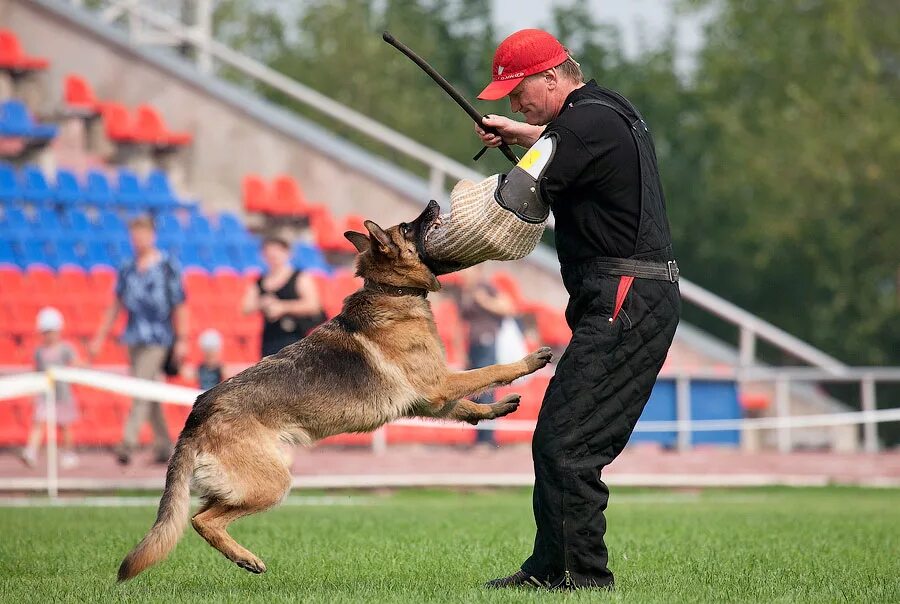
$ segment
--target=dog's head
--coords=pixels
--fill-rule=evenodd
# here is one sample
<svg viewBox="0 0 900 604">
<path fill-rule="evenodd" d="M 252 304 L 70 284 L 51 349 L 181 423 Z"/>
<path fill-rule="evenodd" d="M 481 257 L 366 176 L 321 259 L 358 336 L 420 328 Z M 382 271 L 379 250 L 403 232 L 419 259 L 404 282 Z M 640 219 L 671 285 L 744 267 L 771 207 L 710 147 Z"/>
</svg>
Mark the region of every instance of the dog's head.
<svg viewBox="0 0 900 604">
<path fill-rule="evenodd" d="M 357 259 L 357 274 L 364 279 L 395 286 L 424 288 L 428 291 L 437 291 L 441 287 L 435 275 L 424 262 L 420 254 L 421 246 L 428 228 L 434 223 L 439 213 L 439 206 L 435 201 L 431 201 L 422 213 L 412 222 L 404 223 L 384 229 L 372 221 L 363 222 L 369 235 L 349 230 L 343 234 L 359 252 Z"/>
</svg>

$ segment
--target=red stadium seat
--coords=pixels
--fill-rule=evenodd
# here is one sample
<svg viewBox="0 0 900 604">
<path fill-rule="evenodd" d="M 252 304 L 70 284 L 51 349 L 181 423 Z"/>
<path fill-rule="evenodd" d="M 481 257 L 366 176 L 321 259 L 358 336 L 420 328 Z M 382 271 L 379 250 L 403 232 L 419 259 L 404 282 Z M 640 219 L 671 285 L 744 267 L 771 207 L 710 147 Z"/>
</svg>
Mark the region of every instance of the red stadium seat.
<svg viewBox="0 0 900 604">
<path fill-rule="evenodd" d="M 433 303 L 432 308 L 439 335 L 445 348 L 448 363 L 454 366 L 461 367 L 466 363 L 465 353 L 466 339 L 466 327 L 462 321 L 456 303 L 451 299 L 444 299 L 439 302 Z"/>
<path fill-rule="evenodd" d="M 363 285 L 362 278 L 357 277 L 349 270 L 336 271 L 334 276 L 330 278 L 320 273 L 312 273 L 316 284 L 322 306 L 326 315 L 329 319 L 340 313 L 344 299 Z"/>
<path fill-rule="evenodd" d="M 24 273 L 17 268 L 9 267 L 0 267 L 0 283 L 2 286 L 3 300 L 14 303 L 25 296 L 25 284 Z"/>
<path fill-rule="evenodd" d="M 86 80 L 78 75 L 71 74 L 66 77 L 64 85 L 64 98 L 67 105 L 71 108 L 97 114 L 101 112 L 102 108 L 102 104 L 96 97 L 93 90 Z"/>
<path fill-rule="evenodd" d="M 562 311 L 546 305 L 538 304 L 532 309 L 536 322 L 542 345 L 557 346 L 566 346 L 571 338 L 571 333 Z"/>
<path fill-rule="evenodd" d="M 211 300 L 217 297 L 213 287 L 212 280 L 210 276 L 205 270 L 193 267 L 184 270 L 183 275 L 183 284 L 188 304 L 193 305 L 199 303 L 207 303 Z"/>
<path fill-rule="evenodd" d="M 367 234 L 368 232 L 364 225 L 366 219 L 362 215 L 356 214 L 349 214 L 345 217 L 344 224 L 345 231 L 350 230 Z"/>
<path fill-rule="evenodd" d="M 94 299 L 106 302 L 112 301 L 114 295 L 114 291 L 117 274 L 114 269 L 107 267 L 92 267 L 89 274 L 90 288 Z"/>
<path fill-rule="evenodd" d="M 32 266 L 27 271 L 25 275 L 25 287 L 31 299 L 40 303 L 44 303 L 48 304 L 57 299 L 58 293 L 55 274 L 51 269 L 40 266 Z"/>
<path fill-rule="evenodd" d="M 16 71 L 32 71 L 45 69 L 49 64 L 48 60 L 40 57 L 28 56 L 21 47 L 19 40 L 15 33 L 9 30 L 0 30 L 0 68 Z"/>
<path fill-rule="evenodd" d="M 308 207 L 301 189 L 296 180 L 290 176 L 286 175 L 280 175 L 275 178 L 272 183 L 273 209 L 277 215 L 294 216 L 302 216 L 306 215 L 308 211 Z"/>
<path fill-rule="evenodd" d="M 242 200 L 245 211 L 249 213 L 272 213 L 274 209 L 273 197 L 266 182 L 259 176 L 254 174 L 244 176 L 242 183 Z"/>
<path fill-rule="evenodd" d="M 321 250 L 332 252 L 355 253 L 356 249 L 343 235 L 344 231 L 339 228 L 330 211 L 325 205 L 310 206 L 308 215 L 311 228 L 316 239 L 316 244 Z"/>
<path fill-rule="evenodd" d="M 530 312 L 535 308 L 535 304 L 527 300 L 523 294 L 517 280 L 511 274 L 501 271 L 497 271 L 491 275 L 491 282 L 499 291 L 504 293 L 512 299 L 517 311 L 521 313 L 526 312 Z"/>
<path fill-rule="evenodd" d="M 141 105 L 137 107 L 134 125 L 135 136 L 138 141 L 159 146 L 183 146 L 192 143 L 193 136 L 187 132 L 177 132 L 169 130 L 160 115 L 154 107 L 147 105 Z"/>
<path fill-rule="evenodd" d="M 103 119 L 106 136 L 112 141 L 122 143 L 132 143 L 137 142 L 136 132 L 132 118 L 127 108 L 123 105 L 113 102 L 103 102 L 101 108 L 101 112 Z"/>
<path fill-rule="evenodd" d="M 33 399 L 29 398 L 21 398 L 17 399 L 0 400 L 0 446 L 19 446 L 25 444 L 29 427 Z"/>
<path fill-rule="evenodd" d="M 72 297 L 72 302 L 80 301 L 90 295 L 91 287 L 91 283 L 86 272 L 78 267 L 69 265 L 59 269 L 57 276 L 56 283 L 57 291 L 64 293 L 66 297 Z"/>
</svg>

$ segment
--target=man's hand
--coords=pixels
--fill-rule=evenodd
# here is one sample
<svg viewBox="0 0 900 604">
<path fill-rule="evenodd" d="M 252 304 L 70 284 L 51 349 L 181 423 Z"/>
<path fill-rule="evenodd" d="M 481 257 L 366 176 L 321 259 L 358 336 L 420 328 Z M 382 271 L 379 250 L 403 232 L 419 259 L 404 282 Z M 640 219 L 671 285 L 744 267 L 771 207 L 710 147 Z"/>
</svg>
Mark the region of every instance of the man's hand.
<svg viewBox="0 0 900 604">
<path fill-rule="evenodd" d="M 103 345 L 105 338 L 99 334 L 92 339 L 87 348 L 87 355 L 89 360 L 91 361 L 99 355 L 102 350 Z"/>
<path fill-rule="evenodd" d="M 173 346 L 173 356 L 176 362 L 180 364 L 186 359 L 188 355 L 189 349 L 187 341 L 183 338 L 176 338 L 175 342 Z"/>
<path fill-rule="evenodd" d="M 475 130 L 485 146 L 490 147 L 497 147 L 504 142 L 510 145 L 519 145 L 527 148 L 532 146 L 540 136 L 544 129 L 544 126 L 535 126 L 513 120 L 504 116 L 488 115 L 483 120 L 484 125 L 497 129 L 498 135 L 488 133 L 479 125 L 475 123 Z"/>
</svg>

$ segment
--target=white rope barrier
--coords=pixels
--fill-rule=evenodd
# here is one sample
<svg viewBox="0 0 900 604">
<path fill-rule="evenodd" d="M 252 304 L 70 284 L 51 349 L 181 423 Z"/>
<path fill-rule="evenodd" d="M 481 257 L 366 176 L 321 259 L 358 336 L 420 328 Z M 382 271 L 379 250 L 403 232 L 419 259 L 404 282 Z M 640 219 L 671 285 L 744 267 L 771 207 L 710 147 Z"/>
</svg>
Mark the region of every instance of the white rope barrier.
<svg viewBox="0 0 900 604">
<path fill-rule="evenodd" d="M 0 377 L 0 400 L 48 392 L 48 379 L 85 386 L 122 395 L 190 407 L 202 391 L 193 388 L 88 369 L 66 367 L 49 369 L 47 373 L 30 373 L 4 377 Z M 900 408 L 810 415 L 719 420 L 639 421 L 634 432 L 650 433 L 686 431 L 691 432 L 824 427 L 900 421 Z M 466 430 L 486 430 L 524 432 L 534 432 L 535 421 L 508 419 L 481 422 L 475 426 L 464 423 L 436 420 L 404 419 L 390 423 L 396 426 L 438 428 Z"/>
</svg>

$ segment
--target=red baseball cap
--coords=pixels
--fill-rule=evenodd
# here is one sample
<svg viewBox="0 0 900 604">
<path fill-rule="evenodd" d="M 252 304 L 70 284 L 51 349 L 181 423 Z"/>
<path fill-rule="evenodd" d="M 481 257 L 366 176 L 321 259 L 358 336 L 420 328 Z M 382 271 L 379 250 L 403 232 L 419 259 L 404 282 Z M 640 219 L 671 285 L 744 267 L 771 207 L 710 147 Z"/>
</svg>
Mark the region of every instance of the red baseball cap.
<svg viewBox="0 0 900 604">
<path fill-rule="evenodd" d="M 496 50 L 493 61 L 492 81 L 477 97 L 482 100 L 497 100 L 506 96 L 526 77 L 560 65 L 568 58 L 568 52 L 558 40 L 548 32 L 538 29 L 524 29 L 512 34 L 502 41 Z"/>
</svg>

